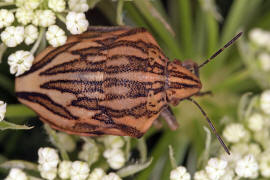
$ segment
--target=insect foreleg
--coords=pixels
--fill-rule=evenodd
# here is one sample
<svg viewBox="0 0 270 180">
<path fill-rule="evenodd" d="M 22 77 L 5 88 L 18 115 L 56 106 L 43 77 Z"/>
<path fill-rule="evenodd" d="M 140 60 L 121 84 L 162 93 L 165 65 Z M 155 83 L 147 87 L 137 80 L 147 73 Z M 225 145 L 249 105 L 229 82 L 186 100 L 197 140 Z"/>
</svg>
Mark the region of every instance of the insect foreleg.
<svg viewBox="0 0 270 180">
<path fill-rule="evenodd" d="M 170 128 L 170 129 L 175 130 L 179 127 L 179 125 L 173 113 L 172 109 L 168 106 L 168 107 L 164 109 L 161 113 L 161 115 L 165 120 Z"/>
</svg>

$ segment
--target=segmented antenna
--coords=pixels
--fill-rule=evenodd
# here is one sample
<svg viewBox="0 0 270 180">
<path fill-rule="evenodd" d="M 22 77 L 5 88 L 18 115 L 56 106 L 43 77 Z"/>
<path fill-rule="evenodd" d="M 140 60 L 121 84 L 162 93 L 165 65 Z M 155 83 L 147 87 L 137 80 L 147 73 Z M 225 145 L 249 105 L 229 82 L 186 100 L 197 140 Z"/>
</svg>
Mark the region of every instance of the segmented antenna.
<svg viewBox="0 0 270 180">
<path fill-rule="evenodd" d="M 226 44 L 225 43 L 224 47 L 215 52 L 209 59 L 205 60 L 202 64 L 197 67 L 200 68 L 207 64 L 208 63 L 218 55 L 225 49 L 235 42 L 242 34 L 242 32 L 239 33 L 231 40 Z"/>
<path fill-rule="evenodd" d="M 216 129 L 211 121 L 208 117 L 206 113 L 196 101 L 190 98 L 187 98 L 187 100 L 189 100 L 195 104 L 200 110 L 202 114 L 203 114 L 209 125 L 212 130 L 213 133 L 215 134 L 219 141 L 222 146 L 226 152 L 230 155 L 230 152 L 228 148 L 218 133 L 217 133 Z"/>
</svg>

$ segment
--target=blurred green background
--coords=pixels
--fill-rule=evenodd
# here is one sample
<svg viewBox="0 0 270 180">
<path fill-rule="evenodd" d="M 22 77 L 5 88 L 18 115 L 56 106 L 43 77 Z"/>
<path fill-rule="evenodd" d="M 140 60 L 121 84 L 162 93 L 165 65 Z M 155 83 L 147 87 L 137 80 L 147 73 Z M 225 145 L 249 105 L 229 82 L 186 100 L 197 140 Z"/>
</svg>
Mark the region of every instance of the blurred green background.
<svg viewBox="0 0 270 180">
<path fill-rule="evenodd" d="M 151 32 L 160 45 L 164 52 L 171 60 L 175 58 L 181 60 L 191 59 L 200 64 L 239 32 L 243 30 L 244 34 L 238 42 L 226 50 L 213 61 L 201 69 L 200 73 L 204 91 L 212 90 L 213 96 L 196 97 L 196 99 L 207 113 L 218 129 L 222 127 L 221 119 L 225 116 L 235 118 L 237 113 L 237 106 L 241 95 L 246 92 L 257 93 L 264 89 L 269 87 L 269 73 L 265 72 L 256 77 L 259 70 L 255 56 L 246 57 L 245 47 L 249 45 L 248 34 L 251 29 L 258 27 L 270 31 L 270 1 L 262 0 L 216 0 L 216 2 L 209 0 L 143 0 L 123 1 L 123 10 L 120 3 L 107 0 L 102 0 L 87 12 L 87 17 L 91 25 L 104 25 L 109 26 L 123 23 L 135 27 L 145 27 Z M 192 103 L 183 101 L 178 106 L 173 108 L 180 126 L 178 130 L 173 132 L 164 124 L 163 128 L 158 130 L 152 127 L 145 136 L 148 149 L 148 155 L 154 158 L 152 164 L 145 170 L 130 178 L 142 180 L 155 179 L 168 179 L 171 168 L 168 153 L 168 145 L 171 144 L 175 152 L 177 163 L 186 165 L 190 172 L 194 172 L 197 166 L 197 161 L 203 151 L 205 140 L 205 133 L 202 127 L 207 125 L 201 113 Z M 6 130 L 0 132 L 0 163 L 7 159 L 22 159 L 36 162 L 38 148 L 44 146 L 51 146 L 42 124 L 34 113 L 16 100 L 14 89 L 14 76 L 10 75 L 5 55 L 0 66 L 0 99 L 8 103 L 6 120 L 18 124 L 23 124 L 36 127 L 30 130 L 23 131 L 17 130 Z M 0 170 L 0 178 L 4 177 L 6 172 Z M 123 22 L 120 17 L 123 13 Z"/>
</svg>

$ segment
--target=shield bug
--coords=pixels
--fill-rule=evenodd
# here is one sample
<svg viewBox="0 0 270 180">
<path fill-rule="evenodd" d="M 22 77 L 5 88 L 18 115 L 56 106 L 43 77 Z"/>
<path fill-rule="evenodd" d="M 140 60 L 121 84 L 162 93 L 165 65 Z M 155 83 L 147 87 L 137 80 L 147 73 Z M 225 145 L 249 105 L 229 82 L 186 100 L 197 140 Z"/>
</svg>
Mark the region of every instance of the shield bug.
<svg viewBox="0 0 270 180">
<path fill-rule="evenodd" d="M 19 101 L 33 109 L 39 116 L 41 120 L 54 128 L 68 133 L 87 136 L 93 136 L 105 134 L 138 137 L 143 135 L 160 115 L 164 117 L 171 129 L 176 129 L 178 124 L 168 104 L 176 105 L 182 100 L 187 99 L 196 104 L 205 116 L 212 129 L 227 152 L 228 150 L 205 113 L 195 101 L 189 97 L 199 95 L 202 85 L 198 75 L 198 70 L 215 57 L 239 37 L 241 32 L 211 57 L 199 66 L 191 61 L 181 62 L 177 60 L 170 62 L 150 33 L 143 28 L 117 27 L 90 27 L 87 32 L 69 37 L 65 45 L 55 48 L 49 47 L 44 50 L 36 57 L 30 70 L 22 75 L 16 78 L 16 94 Z"/>
</svg>

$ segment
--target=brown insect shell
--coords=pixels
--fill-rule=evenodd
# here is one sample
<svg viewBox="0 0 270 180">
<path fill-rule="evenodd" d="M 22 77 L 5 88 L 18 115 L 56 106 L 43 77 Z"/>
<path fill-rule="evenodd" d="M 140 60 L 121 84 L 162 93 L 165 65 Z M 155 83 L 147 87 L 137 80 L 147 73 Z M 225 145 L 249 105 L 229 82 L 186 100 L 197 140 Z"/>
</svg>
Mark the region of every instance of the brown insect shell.
<svg viewBox="0 0 270 180">
<path fill-rule="evenodd" d="M 107 134 L 137 137 L 141 137 L 149 128 L 160 113 L 168 104 L 167 100 L 188 96 L 197 90 L 189 89 L 182 85 L 176 83 L 183 80 L 187 83 L 195 84 L 192 80 L 174 75 L 177 70 L 195 79 L 194 75 L 187 70 L 171 63 L 168 64 L 168 60 L 161 50 L 159 46 L 150 33 L 143 28 L 115 27 L 90 27 L 88 31 L 82 34 L 69 37 L 67 42 L 63 46 L 55 48 L 49 47 L 44 50 L 36 57 L 30 70 L 22 75 L 16 78 L 15 84 L 16 92 L 19 101 L 33 109 L 39 116 L 41 120 L 48 124 L 53 128 L 73 134 L 88 136 L 93 136 Z"/>
<path fill-rule="evenodd" d="M 184 67 L 182 66 L 180 61 L 173 61 L 168 64 L 167 73 L 166 93 L 168 102 L 169 103 L 173 104 L 171 105 L 176 105 L 178 104 L 180 100 L 187 98 L 199 92 L 202 87 L 202 85 L 200 79 L 194 74 L 190 71 Z"/>
</svg>

